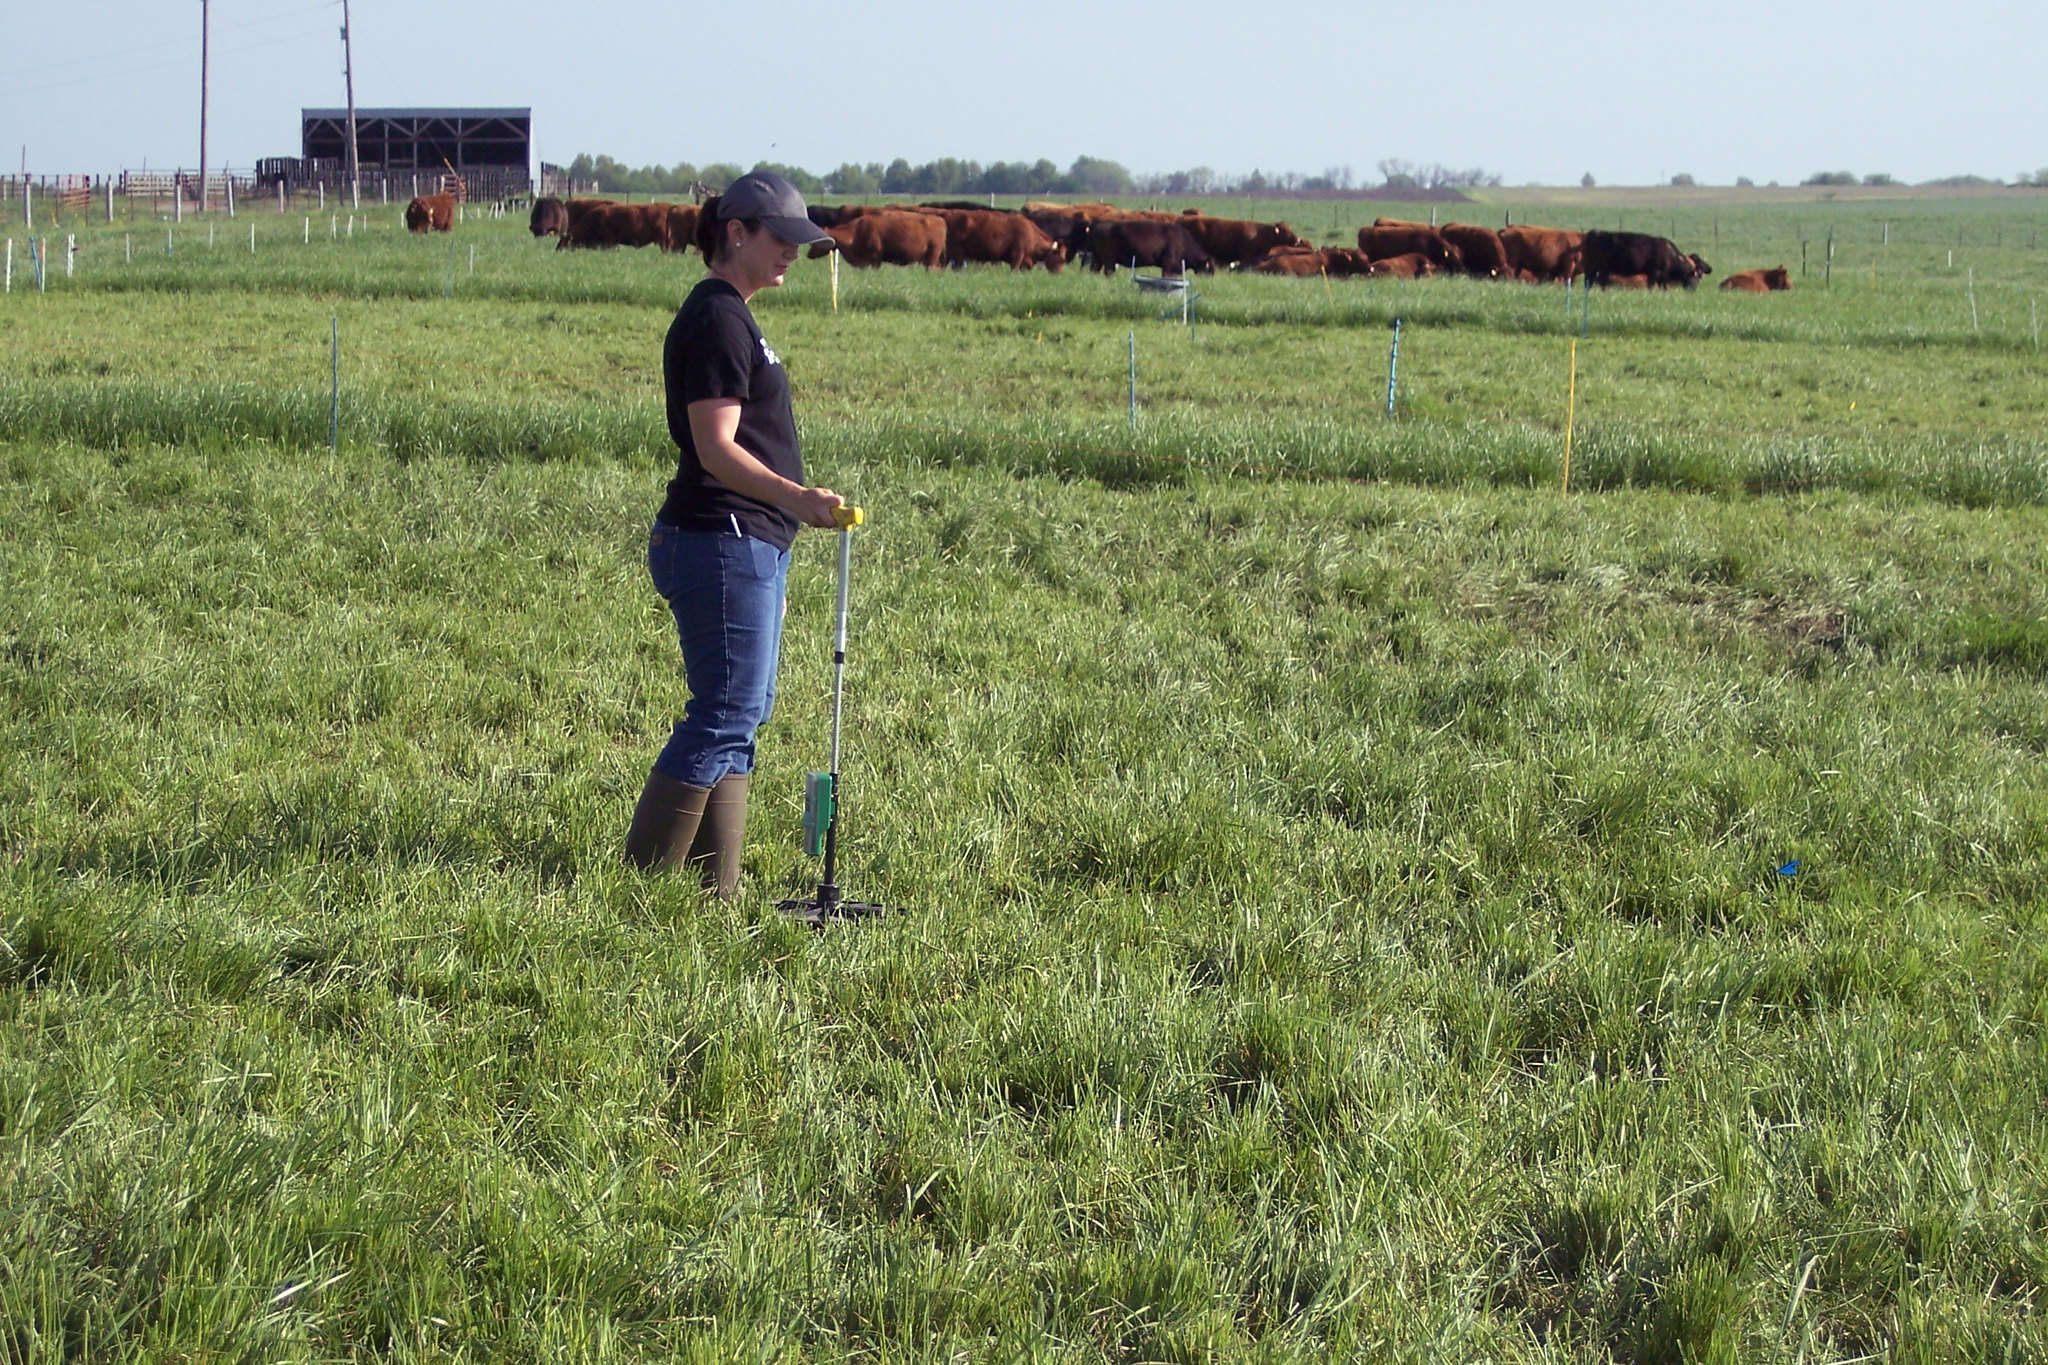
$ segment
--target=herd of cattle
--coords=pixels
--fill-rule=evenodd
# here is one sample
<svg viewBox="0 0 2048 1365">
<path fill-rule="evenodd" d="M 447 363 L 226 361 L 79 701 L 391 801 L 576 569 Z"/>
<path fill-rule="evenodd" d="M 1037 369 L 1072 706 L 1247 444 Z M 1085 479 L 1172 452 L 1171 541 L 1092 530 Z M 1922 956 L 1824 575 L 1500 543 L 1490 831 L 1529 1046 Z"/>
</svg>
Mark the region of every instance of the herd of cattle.
<svg viewBox="0 0 2048 1365">
<path fill-rule="evenodd" d="M 1060 271 L 1072 259 L 1109 274 L 1121 267 L 1158 269 L 1167 276 L 1229 268 L 1284 275 L 1415 279 L 1446 275 L 1559 284 L 1577 278 L 1605 287 L 1693 289 L 1712 269 L 1700 256 L 1682 252 L 1667 238 L 1641 233 L 1512 225 L 1498 230 L 1466 224 L 1435 225 L 1382 218 L 1359 230 L 1357 248 L 1316 247 L 1285 224 L 1216 217 L 1190 208 L 1178 214 L 1120 209 L 1107 204 L 1028 203 L 1016 211 L 956 203 L 811 207 L 809 216 L 834 239 L 811 249 L 815 258 L 836 249 L 850 266 L 916 265 L 931 269 L 979 262 Z M 533 237 L 556 236 L 558 249 L 655 246 L 664 251 L 687 251 L 693 242 L 699 209 L 691 204 L 632 204 L 599 199 L 543 197 L 534 203 L 529 224 Z M 453 199 L 442 194 L 415 200 L 406 209 L 406 224 L 413 232 L 450 231 Z M 1730 275 L 1720 288 L 1762 293 L 1792 288 L 1785 266 Z"/>
</svg>

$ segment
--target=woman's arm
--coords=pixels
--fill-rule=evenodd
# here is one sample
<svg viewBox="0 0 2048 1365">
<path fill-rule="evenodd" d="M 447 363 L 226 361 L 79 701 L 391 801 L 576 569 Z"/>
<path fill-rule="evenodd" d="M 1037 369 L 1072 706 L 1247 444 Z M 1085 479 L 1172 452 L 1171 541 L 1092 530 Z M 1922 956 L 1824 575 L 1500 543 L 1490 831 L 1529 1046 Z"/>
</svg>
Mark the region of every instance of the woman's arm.
<svg viewBox="0 0 2048 1365">
<path fill-rule="evenodd" d="M 803 486 L 776 473 L 735 441 L 742 405 L 738 398 L 711 398 L 690 402 L 686 409 L 691 433 L 700 465 L 711 478 L 740 495 L 786 510 L 806 526 L 833 528 L 832 510 L 844 504 L 844 499 L 827 488 Z"/>
</svg>

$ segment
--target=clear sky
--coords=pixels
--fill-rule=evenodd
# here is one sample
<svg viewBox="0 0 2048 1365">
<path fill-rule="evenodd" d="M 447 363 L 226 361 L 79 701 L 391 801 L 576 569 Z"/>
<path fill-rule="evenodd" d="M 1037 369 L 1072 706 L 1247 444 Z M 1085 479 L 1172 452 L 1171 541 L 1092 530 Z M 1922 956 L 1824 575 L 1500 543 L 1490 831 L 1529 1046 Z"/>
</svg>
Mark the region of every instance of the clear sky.
<svg viewBox="0 0 2048 1365">
<path fill-rule="evenodd" d="M 1484 169 L 1519 183 L 1649 184 L 1686 172 L 1702 183 L 1798 181 L 1819 170 L 1888 173 L 1910 182 L 1966 172 L 2004 180 L 2048 166 L 2048 0 L 1866 0 L 1858 5 L 1791 0 L 1424 4 L 1139 4 L 1110 0 L 1075 6 L 890 1 L 678 4 L 641 0 L 352 0 L 357 106 L 531 106 L 537 156 L 563 163 L 579 152 L 607 153 L 629 164 L 774 160 L 822 173 L 843 162 L 1110 158 L 1141 174 L 1205 165 L 1227 175 L 1349 167 L 1365 182 L 1383 158 Z M 23 0 L 0 26 L 0 169 L 54 173 L 197 165 L 201 0 Z M 246 169 L 260 156 L 298 154 L 299 108 L 342 105 L 340 0 L 211 0 L 210 161 Z"/>
</svg>

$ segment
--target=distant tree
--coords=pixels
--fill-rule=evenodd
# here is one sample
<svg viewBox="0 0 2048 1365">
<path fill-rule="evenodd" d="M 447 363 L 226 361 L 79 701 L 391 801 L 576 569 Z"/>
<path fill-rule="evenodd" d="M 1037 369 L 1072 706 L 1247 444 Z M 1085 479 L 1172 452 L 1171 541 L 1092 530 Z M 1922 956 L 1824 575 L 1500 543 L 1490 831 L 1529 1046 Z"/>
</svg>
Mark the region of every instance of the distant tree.
<svg viewBox="0 0 2048 1365">
<path fill-rule="evenodd" d="M 1589 171 L 1582 176 L 1580 183 L 1582 188 L 1594 188 L 1596 184 L 1595 176 Z"/>
<path fill-rule="evenodd" d="M 743 174 L 739 166 L 733 163 L 713 163 L 702 168 L 698 177 L 712 193 L 720 193 Z"/>
<path fill-rule="evenodd" d="M 1862 176 L 1862 183 L 1867 186 L 1890 186 L 1898 183 L 1893 176 L 1887 173 L 1873 173 Z"/>
<path fill-rule="evenodd" d="M 801 168 L 763 161 L 757 164 L 751 169 L 756 172 L 765 172 L 778 175 L 787 180 L 802 194 L 808 197 L 818 196 L 824 189 L 824 180 Z"/>
<path fill-rule="evenodd" d="M 1858 180 L 1854 173 L 1847 171 L 1825 171 L 1815 173 L 1801 182 L 1804 186 L 1844 186 L 1857 184 Z"/>
<path fill-rule="evenodd" d="M 879 163 L 871 163 L 865 166 L 853 163 L 844 163 L 825 177 L 826 192 L 839 196 L 868 195 L 880 192 L 883 168 Z"/>
<path fill-rule="evenodd" d="M 1388 158 L 1377 163 L 1377 168 L 1381 176 L 1385 187 L 1398 189 L 1419 187 L 1419 181 L 1413 164 L 1397 158 Z"/>
<path fill-rule="evenodd" d="M 1744 188 L 1754 187 L 1755 183 L 1752 178 L 1745 176 L 1738 176 L 1735 182 L 1736 186 Z"/>
<path fill-rule="evenodd" d="M 1076 158 L 1068 170 L 1066 177 L 1074 193 L 1101 195 L 1120 195 L 1132 192 L 1133 187 L 1131 175 L 1125 167 L 1116 162 L 1084 155 Z"/>
<path fill-rule="evenodd" d="M 1249 195 L 1261 193 L 1268 189 L 1270 183 L 1265 175 L 1255 167 L 1251 173 L 1236 183 L 1233 190 Z"/>
<path fill-rule="evenodd" d="M 913 169 L 905 158 L 898 157 L 890 162 L 882 174 L 880 182 L 880 191 L 885 194 L 915 194 L 913 183 Z"/>
<path fill-rule="evenodd" d="M 2003 182 L 1971 174 L 1960 174 L 1922 182 L 1923 185 L 1938 187 L 1967 187 L 1996 185 Z"/>
<path fill-rule="evenodd" d="M 1693 187 L 1696 183 L 1695 178 L 1689 173 L 1678 173 L 1671 178 L 1670 183 L 1673 187 Z"/>
</svg>

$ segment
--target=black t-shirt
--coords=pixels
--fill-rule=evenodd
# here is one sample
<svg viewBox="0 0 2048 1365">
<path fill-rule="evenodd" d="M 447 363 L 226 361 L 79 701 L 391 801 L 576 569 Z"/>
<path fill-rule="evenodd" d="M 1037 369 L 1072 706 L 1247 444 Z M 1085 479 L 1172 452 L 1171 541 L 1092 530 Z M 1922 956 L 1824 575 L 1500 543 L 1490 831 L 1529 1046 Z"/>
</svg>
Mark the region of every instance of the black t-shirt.
<svg viewBox="0 0 2048 1365">
<path fill-rule="evenodd" d="M 720 484 L 702 469 L 689 426 L 687 404 L 709 398 L 736 398 L 742 400 L 736 443 L 773 471 L 797 483 L 804 483 L 802 459 L 785 370 L 759 329 L 738 290 L 723 280 L 708 276 L 692 290 L 667 333 L 663 354 L 668 426 L 681 455 L 658 520 L 690 530 L 731 529 L 735 520 L 744 533 L 788 549 L 799 527 L 798 519 L 781 509 L 744 496 Z"/>
</svg>

